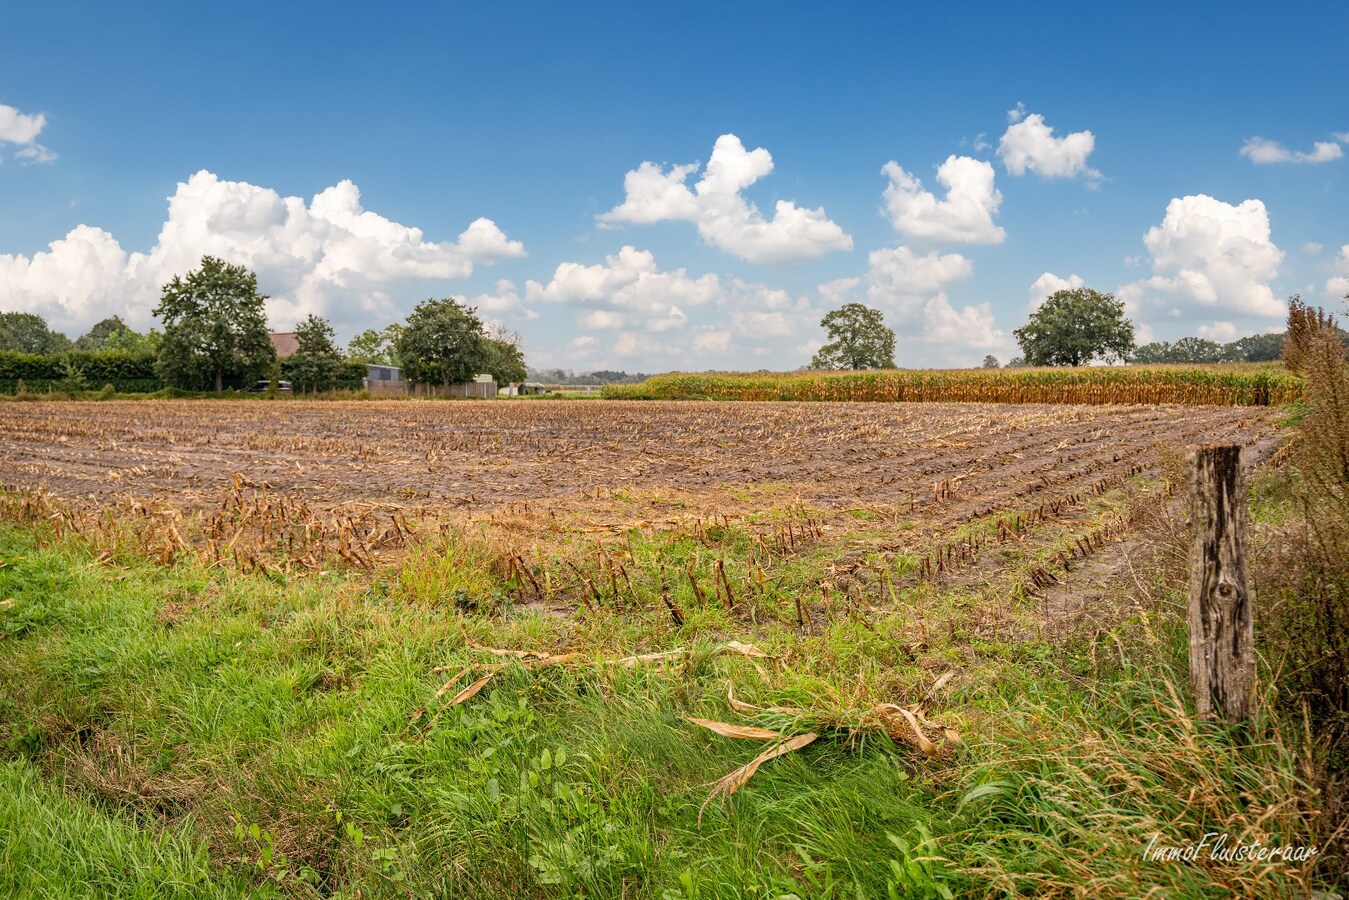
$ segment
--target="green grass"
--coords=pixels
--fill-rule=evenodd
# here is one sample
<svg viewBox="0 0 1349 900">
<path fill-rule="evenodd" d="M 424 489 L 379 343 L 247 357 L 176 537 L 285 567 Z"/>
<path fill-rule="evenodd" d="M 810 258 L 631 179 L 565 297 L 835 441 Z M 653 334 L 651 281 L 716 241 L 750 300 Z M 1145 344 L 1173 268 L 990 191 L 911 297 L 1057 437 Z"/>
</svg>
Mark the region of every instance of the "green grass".
<svg viewBox="0 0 1349 900">
<path fill-rule="evenodd" d="M 205 848 L 189 829 L 180 825 L 157 832 L 136 822 L 132 816 L 94 806 L 81 798 L 68 796 L 56 785 L 46 782 L 28 761 L 18 759 L 0 763 L 0 895 L 17 900 L 67 900 L 71 898 L 123 898 L 140 900 L 268 897 L 280 895 L 274 887 L 211 866 Z"/>
<path fill-rule="evenodd" d="M 972 612 L 997 605 L 1013 617 L 1030 614 L 998 593 L 1007 587 L 901 589 L 885 612 L 833 617 L 812 635 L 797 633 L 789 600 L 815 583 L 832 555 L 809 549 L 783 566 L 783 580 L 732 617 L 713 600 L 700 607 L 687 580 L 670 590 L 688 614 L 678 627 L 657 601 L 660 565 L 677 574 L 695 560 L 711 594 L 711 549 L 681 533 L 631 538 L 633 586 L 642 603 L 620 614 L 605 606 L 563 618 L 514 604 L 508 585 L 464 535 L 377 576 L 338 572 L 301 579 L 205 569 L 187 558 L 168 568 L 124 554 L 100 565 L 95 549 L 36 524 L 0 528 L 0 885 L 26 896 L 160 896 L 151 885 L 182 885 L 183 896 L 236 896 L 263 889 L 297 897 L 926 897 L 1028 894 L 1143 896 L 1299 895 L 1311 869 L 1292 866 L 1144 864 L 1140 855 L 1154 832 L 1180 844 L 1215 829 L 1292 843 L 1324 840 L 1315 800 L 1299 779 L 1297 752 L 1278 721 L 1258 722 L 1253 739 L 1194 725 L 1172 696 L 1185 681 L 1179 622 L 1167 604 L 1055 644 L 1012 626 L 980 637 Z M 948 667 L 959 672 L 929 716 L 960 731 L 965 744 L 933 761 L 863 725 L 877 701 L 913 705 Z M 704 805 L 710 784 L 750 760 L 764 745 L 721 737 L 685 721 L 690 716 L 822 734 L 812 745 L 768 763 L 731 800 Z M 459 668 L 499 661 L 474 646 L 577 652 L 593 666 L 500 669 L 476 697 L 439 712 L 433 694 Z M 751 563 L 748 532 L 734 522 L 706 535 L 741 586 Z M 679 662 L 628 668 L 598 661 L 680 647 L 690 652 Z M 731 638 L 751 642 L 777 658 L 766 662 L 717 651 Z M 801 713 L 737 714 L 727 690 L 745 702 L 801 708 Z"/>
</svg>

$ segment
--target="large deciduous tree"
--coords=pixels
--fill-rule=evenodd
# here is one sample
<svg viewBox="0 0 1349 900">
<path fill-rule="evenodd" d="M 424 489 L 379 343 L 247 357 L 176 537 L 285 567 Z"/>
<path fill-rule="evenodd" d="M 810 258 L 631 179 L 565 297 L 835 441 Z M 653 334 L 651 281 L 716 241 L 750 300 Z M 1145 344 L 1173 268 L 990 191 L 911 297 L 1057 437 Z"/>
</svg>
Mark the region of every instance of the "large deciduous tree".
<svg viewBox="0 0 1349 900">
<path fill-rule="evenodd" d="M 71 341 L 65 335 L 50 329 L 45 319 L 37 314 L 21 312 L 2 312 L 0 316 L 0 350 L 42 355 L 49 355 L 66 351 L 72 348 Z"/>
<path fill-rule="evenodd" d="M 1014 331 L 1027 365 L 1035 366 L 1080 366 L 1099 359 L 1108 362 L 1127 360 L 1134 349 L 1134 325 L 1125 315 L 1123 303 L 1110 294 L 1083 287 L 1060 290 L 1051 295 L 1031 316 L 1027 325 Z"/>
<path fill-rule="evenodd" d="M 482 372 L 491 374 L 498 385 L 505 385 L 524 381 L 528 374 L 521 346 L 521 337 L 519 333 L 497 324 L 486 327 Z"/>
<path fill-rule="evenodd" d="M 849 303 L 838 309 L 825 314 L 820 325 L 827 329 L 829 341 L 815 355 L 811 363 L 811 369 L 867 369 L 896 368 L 894 357 L 896 342 L 895 333 L 885 325 L 881 311 L 857 303 Z"/>
<path fill-rule="evenodd" d="M 346 355 L 349 360 L 362 363 L 395 366 L 401 365 L 397 352 L 397 342 L 403 331 L 405 326 L 394 322 L 382 330 L 368 329 L 358 334 L 349 342 Z"/>
<path fill-rule="evenodd" d="M 298 348 L 287 360 L 293 381 L 304 390 L 314 392 L 331 389 L 335 383 L 343 358 L 335 343 L 335 331 L 326 319 L 311 314 L 294 329 Z"/>
<path fill-rule="evenodd" d="M 130 330 L 119 316 L 113 315 L 102 320 L 92 326 L 88 332 L 75 341 L 74 346 L 75 350 L 92 351 L 100 351 L 106 349 L 106 344 L 109 338 L 121 332 Z"/>
<path fill-rule="evenodd" d="M 245 268 L 205 255 L 199 268 L 182 277 L 176 276 L 162 289 L 161 300 L 154 313 L 165 326 L 156 365 L 162 378 L 172 386 L 190 389 L 213 388 L 218 394 L 226 387 L 240 388 L 252 383 L 268 373 L 277 356 L 269 338 L 264 309 L 265 296 L 258 293 L 256 275 Z"/>
<path fill-rule="evenodd" d="M 475 310 L 451 298 L 427 300 L 419 304 L 408 317 L 406 324 L 397 340 L 396 349 L 405 374 L 409 380 L 420 383 L 448 385 L 468 382 L 481 370 L 484 362 L 486 337 L 483 325 Z"/>
</svg>

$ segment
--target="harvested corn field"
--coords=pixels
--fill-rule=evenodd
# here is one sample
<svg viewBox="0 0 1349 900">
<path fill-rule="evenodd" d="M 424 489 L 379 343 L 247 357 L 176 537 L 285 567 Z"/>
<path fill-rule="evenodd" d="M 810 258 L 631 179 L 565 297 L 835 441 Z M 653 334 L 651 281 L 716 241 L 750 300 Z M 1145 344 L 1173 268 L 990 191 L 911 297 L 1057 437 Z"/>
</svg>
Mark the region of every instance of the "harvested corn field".
<svg viewBox="0 0 1349 900">
<path fill-rule="evenodd" d="M 1258 443 L 1273 434 L 1273 413 L 1259 409 L 896 404 L 520 403 L 163 401 L 90 403 L 24 403 L 0 405 L 0 480 L 14 487 L 43 487 L 59 497 L 134 496 L 189 507 L 210 504 L 231 486 L 234 472 L 252 483 L 319 505 L 358 501 L 479 511 L 518 502 L 573 504 L 621 491 L 658 491 L 703 498 L 723 512 L 755 505 L 746 490 L 833 508 L 882 503 L 961 513 L 1155 467 L 1157 447 L 1220 439 Z"/>
<path fill-rule="evenodd" d="M 1251 465 L 1277 455 L 1279 413 L 1264 408 L 1053 405 L 627 402 L 207 401 L 0 403 L 0 707 L 0 827 L 36 821 L 28 846 L 72 869 L 48 865 L 54 885 L 88 877 L 71 845 L 95 847 L 94 891 L 128 896 L 142 872 L 161 872 L 220 897 L 937 897 L 1005 895 L 1192 896 L 1297 892 L 1325 880 L 1316 860 L 1141 866 L 1141 850 L 1162 827 L 1178 843 L 1220 827 L 1250 839 L 1308 845 L 1335 837 L 1318 803 L 1300 787 L 1297 753 L 1275 737 L 1248 749 L 1196 728 L 1183 703 L 1183 644 L 1176 641 L 1184 527 L 1174 502 L 1185 445 L 1218 439 L 1244 444 Z M 111 856 L 150 862 L 103 867 Z"/>
</svg>

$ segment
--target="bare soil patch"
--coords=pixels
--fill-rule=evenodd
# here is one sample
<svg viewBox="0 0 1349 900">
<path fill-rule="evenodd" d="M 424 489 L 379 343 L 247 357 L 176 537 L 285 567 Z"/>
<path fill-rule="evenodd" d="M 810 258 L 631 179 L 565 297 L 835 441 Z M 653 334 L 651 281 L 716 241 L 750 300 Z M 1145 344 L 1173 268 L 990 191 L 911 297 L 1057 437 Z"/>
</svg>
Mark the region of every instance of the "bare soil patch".
<svg viewBox="0 0 1349 900">
<path fill-rule="evenodd" d="M 362 502 L 486 510 L 524 502 L 565 508 L 579 504 L 608 507 L 621 517 L 626 499 L 654 491 L 693 497 L 709 495 L 740 510 L 781 505 L 787 499 L 829 510 L 885 505 L 941 521 L 957 520 L 1126 473 L 1156 471 L 1158 445 L 1178 446 L 1221 438 L 1254 444 L 1274 432 L 1274 413 L 1266 409 L 1141 406 L 1023 406 L 979 404 L 588 402 L 447 402 L 164 401 L 0 404 L 0 482 L 74 498 L 126 496 L 167 501 L 184 509 L 209 504 L 233 484 L 233 474 L 317 506 Z"/>
</svg>

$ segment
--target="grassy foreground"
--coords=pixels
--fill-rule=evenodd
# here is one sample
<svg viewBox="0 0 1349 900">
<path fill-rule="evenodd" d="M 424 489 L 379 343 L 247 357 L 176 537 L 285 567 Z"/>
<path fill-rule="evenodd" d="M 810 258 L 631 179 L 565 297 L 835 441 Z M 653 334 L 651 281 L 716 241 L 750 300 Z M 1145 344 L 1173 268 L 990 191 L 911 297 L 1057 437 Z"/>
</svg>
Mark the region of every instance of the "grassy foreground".
<svg viewBox="0 0 1349 900">
<path fill-rule="evenodd" d="M 604 397 L 616 399 L 701 399 L 773 401 L 866 401 L 1108 404 L 1115 403 L 1254 406 L 1286 405 L 1303 397 L 1302 380 L 1276 364 L 1223 364 L 1061 368 L 1029 368 L 778 373 L 678 373 L 655 376 L 640 384 L 605 386 Z"/>
<path fill-rule="evenodd" d="M 1034 599 L 1008 597 L 1005 585 L 918 587 L 893 598 L 893 605 L 807 629 L 733 621 L 714 605 L 671 619 L 582 609 L 568 619 L 503 601 L 507 586 L 448 539 L 377 575 L 334 570 L 307 578 L 205 567 L 186 556 L 169 565 L 101 548 L 40 523 L 0 525 L 0 895 L 23 897 L 448 897 L 863 898 L 1035 895 L 1139 897 L 1303 896 L 1325 878 L 1331 830 L 1302 774 L 1295 726 L 1264 718 L 1245 735 L 1194 722 L 1185 702 L 1183 628 L 1163 573 L 1104 603 L 1130 610 L 1090 628 L 1051 634 L 1038 628 Z M 1184 848 L 1211 832 L 1268 846 L 1319 846 L 1322 857 L 1301 861 L 1147 860 L 1149 842 Z M 708 802 L 710 787 L 754 758 L 766 744 L 719 735 L 688 717 L 819 737 L 763 766 L 733 795 Z M 881 702 L 898 702 L 961 735 L 927 755 L 875 713 Z M 675 559 L 672 545 L 652 548 L 651 564 Z M 986 609 L 1002 609 L 1006 627 L 988 627 Z M 484 648 L 535 652 L 534 658 L 502 656 Z M 959 673 L 938 693 L 943 672 Z"/>
</svg>

